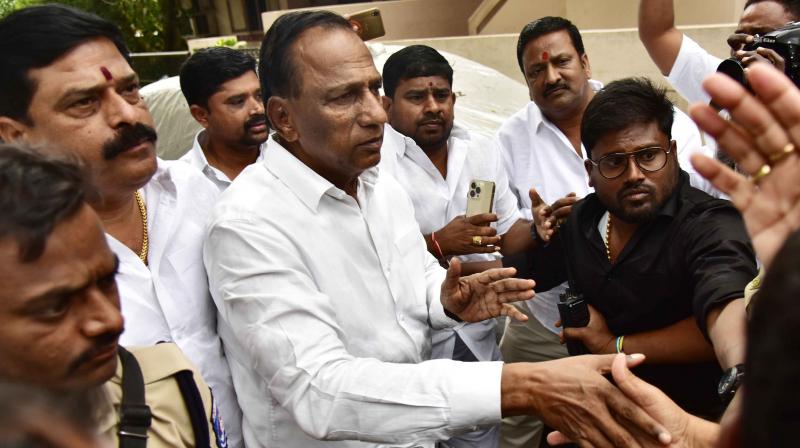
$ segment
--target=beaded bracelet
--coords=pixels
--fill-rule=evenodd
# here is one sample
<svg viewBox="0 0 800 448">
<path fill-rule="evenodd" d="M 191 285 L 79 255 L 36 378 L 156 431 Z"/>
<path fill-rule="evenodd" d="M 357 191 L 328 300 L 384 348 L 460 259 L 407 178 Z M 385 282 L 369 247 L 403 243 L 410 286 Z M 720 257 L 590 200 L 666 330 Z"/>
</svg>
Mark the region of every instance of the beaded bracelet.
<svg viewBox="0 0 800 448">
<path fill-rule="evenodd" d="M 616 344 L 616 352 L 619 353 L 623 353 L 624 351 L 623 347 L 624 341 L 624 335 L 618 337 L 617 336 L 615 346 Z"/>
</svg>

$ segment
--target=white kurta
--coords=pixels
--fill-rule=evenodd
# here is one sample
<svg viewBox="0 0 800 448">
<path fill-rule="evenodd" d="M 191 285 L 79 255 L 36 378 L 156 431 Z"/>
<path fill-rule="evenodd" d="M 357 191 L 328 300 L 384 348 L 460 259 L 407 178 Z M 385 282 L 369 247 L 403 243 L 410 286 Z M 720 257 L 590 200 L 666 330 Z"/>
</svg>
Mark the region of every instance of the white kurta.
<svg viewBox="0 0 800 448">
<path fill-rule="evenodd" d="M 107 233 L 108 243 L 121 261 L 117 280 L 126 327 L 119 343 L 130 346 L 145 346 L 164 341 L 175 342 L 189 359 L 196 365 L 211 388 L 228 432 L 230 447 L 241 447 L 241 415 L 227 362 L 217 330 L 216 309 L 208 291 L 208 283 L 202 260 L 202 248 L 208 216 L 218 194 L 214 186 L 195 170 L 182 162 L 159 160 L 157 173 L 140 191 L 145 199 L 148 215 L 149 253 L 147 266 L 139 259 L 138 255 Z"/>
<path fill-rule="evenodd" d="M 202 172 L 204 176 L 210 180 L 218 188 L 220 192 L 223 191 L 231 184 L 232 180 L 223 172 L 214 166 L 210 165 L 199 142 L 199 137 L 206 130 L 201 130 L 194 137 L 193 145 L 179 160 L 190 164 Z M 266 148 L 266 142 L 260 146 L 260 152 L 255 162 L 257 163 L 263 160 L 264 151 Z"/>
<path fill-rule="evenodd" d="M 271 138 L 263 161 L 244 170 L 216 204 L 204 253 L 212 293 L 223 319 L 237 332 L 223 335 L 244 414 L 244 431 L 247 447 L 313 448 L 324 447 L 433 446 L 434 441 L 499 422 L 501 362 L 461 363 L 447 360 L 425 361 L 430 358 L 431 330 L 456 324 L 445 316 L 438 296 L 445 272 L 427 251 L 407 195 L 391 176 L 379 176 L 377 167 L 365 171 L 358 180 L 358 202 L 307 167 Z"/>
</svg>

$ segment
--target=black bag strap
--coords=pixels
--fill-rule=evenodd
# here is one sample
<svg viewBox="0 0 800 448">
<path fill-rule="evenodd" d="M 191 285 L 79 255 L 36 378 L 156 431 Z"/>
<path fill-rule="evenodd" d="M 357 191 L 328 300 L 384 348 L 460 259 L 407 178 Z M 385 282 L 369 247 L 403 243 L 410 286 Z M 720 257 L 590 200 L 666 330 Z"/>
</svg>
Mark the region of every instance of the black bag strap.
<svg viewBox="0 0 800 448">
<path fill-rule="evenodd" d="M 206 415 L 203 401 L 191 370 L 181 370 L 174 375 L 188 412 L 192 426 L 195 439 L 195 448 L 210 448 L 209 444 L 210 436 L 208 425 L 209 420 Z"/>
<path fill-rule="evenodd" d="M 120 346 L 118 352 L 122 365 L 122 397 L 120 411 L 120 419 L 118 432 L 119 440 L 119 448 L 147 448 L 147 432 L 152 422 L 152 414 L 145 400 L 145 388 L 143 376 L 138 362 L 132 354 Z"/>
</svg>

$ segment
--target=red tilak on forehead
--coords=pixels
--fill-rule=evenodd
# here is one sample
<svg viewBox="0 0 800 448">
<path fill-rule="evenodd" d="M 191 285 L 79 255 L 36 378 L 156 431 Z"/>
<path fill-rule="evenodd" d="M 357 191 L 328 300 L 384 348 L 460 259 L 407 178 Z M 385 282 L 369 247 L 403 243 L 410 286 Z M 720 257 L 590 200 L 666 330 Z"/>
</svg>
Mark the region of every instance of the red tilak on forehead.
<svg viewBox="0 0 800 448">
<path fill-rule="evenodd" d="M 549 53 L 547 51 L 543 51 L 541 57 L 543 61 L 545 61 L 549 60 Z"/>
<path fill-rule="evenodd" d="M 106 67 L 102 66 L 101 65 L 100 70 L 106 80 L 107 81 L 111 81 L 113 78 L 112 74 L 110 72 Z"/>
</svg>

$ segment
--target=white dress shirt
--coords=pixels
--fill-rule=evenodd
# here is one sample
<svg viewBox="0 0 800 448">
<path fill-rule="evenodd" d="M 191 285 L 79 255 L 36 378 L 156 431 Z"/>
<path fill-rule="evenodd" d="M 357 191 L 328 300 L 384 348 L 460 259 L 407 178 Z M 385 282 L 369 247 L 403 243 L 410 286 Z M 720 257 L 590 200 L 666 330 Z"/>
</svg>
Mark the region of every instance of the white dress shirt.
<svg viewBox="0 0 800 448">
<path fill-rule="evenodd" d="M 666 78 L 679 94 L 691 103 L 699 102 L 709 104 L 710 96 L 702 89 L 702 81 L 709 75 L 715 73 L 722 59 L 712 55 L 687 36 L 683 34 L 680 50 L 669 74 Z"/>
<path fill-rule="evenodd" d="M 135 252 L 107 233 L 107 240 L 120 261 L 119 273 L 116 278 L 121 300 L 122 313 L 125 319 L 125 330 L 120 339 L 121 346 L 145 346 L 164 341 L 175 342 L 192 362 L 196 365 L 211 388 L 223 419 L 231 447 L 241 447 L 241 413 L 233 387 L 231 375 L 217 330 L 216 309 L 208 291 L 208 283 L 202 260 L 202 248 L 207 220 L 218 193 L 214 186 L 192 168 L 181 162 L 158 160 L 158 171 L 141 190 L 147 207 L 149 246 L 148 265 L 144 264 Z"/>
<path fill-rule="evenodd" d="M 438 296 L 445 272 L 427 251 L 408 196 L 391 176 L 379 176 L 377 167 L 365 171 L 358 180 L 357 201 L 307 167 L 271 138 L 263 162 L 247 167 L 216 204 L 204 252 L 212 293 L 223 319 L 236 332 L 223 335 L 244 415 L 244 431 L 247 447 L 313 448 L 322 447 L 433 446 L 433 441 L 499 422 L 501 362 L 463 363 L 446 360 L 425 361 L 429 358 L 431 328 L 443 328 L 456 324 L 446 317 Z"/>
<path fill-rule="evenodd" d="M 232 180 L 223 172 L 217 168 L 209 164 L 207 159 L 199 142 L 200 135 L 206 130 L 204 129 L 195 134 L 193 145 L 179 160 L 188 163 L 198 169 L 218 188 L 220 192 L 223 191 L 231 184 Z M 266 148 L 266 142 L 260 146 L 260 153 L 254 163 L 258 163 L 263 159 L 264 151 Z"/>
<path fill-rule="evenodd" d="M 577 153 L 568 139 L 559 128 L 545 117 L 533 101 L 504 122 L 498 131 L 496 141 L 502 156 L 509 178 L 510 189 L 517 198 L 522 217 L 531 218 L 530 188 L 534 187 L 545 202 L 550 204 L 574 191 L 580 199 L 594 190 L 588 184 L 588 175 L 584 167 L 585 149 L 581 144 L 581 155 Z M 676 108 L 672 130 L 673 138 L 677 143 L 679 164 L 690 174 L 692 180 L 702 179 L 694 170 L 688 160 L 690 154 L 702 150 L 699 131 L 689 117 Z M 535 299 L 526 301 L 534 316 L 547 328 L 556 334 L 561 330 L 553 325 L 559 318 L 557 309 L 558 297 L 566 288 L 565 283 L 548 291 L 538 293 Z M 590 84 L 595 91 L 602 89 L 602 83 L 591 79 Z"/>
<path fill-rule="evenodd" d="M 516 198 L 508 188 L 508 181 L 499 152 L 493 146 L 491 140 L 466 130 L 456 124 L 447 143 L 447 175 L 443 178 L 426 153 L 410 138 L 398 132 L 387 124 L 385 128 L 380 167 L 383 173 L 390 172 L 410 197 L 414 207 L 414 216 L 419 225 L 422 234 L 429 234 L 443 228 L 454 218 L 465 213 L 470 182 L 476 179 L 496 182 L 493 209 L 499 220 L 493 224 L 499 235 L 505 234 L 521 216 L 517 208 Z M 500 355 L 495 336 L 495 320 L 491 319 L 483 322 L 463 325 L 434 332 L 432 358 L 452 358 L 456 331 L 474 355 L 481 361 L 500 360 Z M 488 261 L 498 259 L 500 254 L 473 254 L 459 257 L 463 261 Z"/>
</svg>

